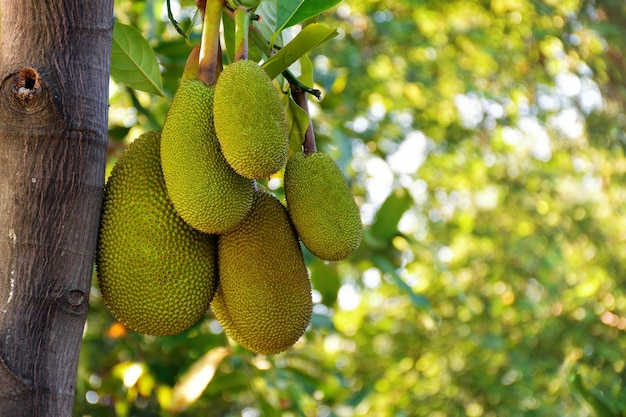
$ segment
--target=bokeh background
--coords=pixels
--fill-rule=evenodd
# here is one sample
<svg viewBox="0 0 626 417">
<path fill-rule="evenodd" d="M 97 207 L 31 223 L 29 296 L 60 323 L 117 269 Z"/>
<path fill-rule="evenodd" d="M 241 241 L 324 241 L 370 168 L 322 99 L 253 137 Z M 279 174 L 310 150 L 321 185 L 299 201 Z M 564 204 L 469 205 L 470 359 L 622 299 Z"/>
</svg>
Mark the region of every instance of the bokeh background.
<svg viewBox="0 0 626 417">
<path fill-rule="evenodd" d="M 625 147 L 626 7 L 623 1 L 599 0 L 346 0 L 320 17 L 320 22 L 339 29 L 339 36 L 310 54 L 323 99 L 310 101 L 319 149 L 332 154 L 344 172 L 361 209 L 366 232 L 360 250 L 346 262 L 324 263 L 306 254 L 314 291 L 314 316 L 307 334 L 288 352 L 273 356 L 258 356 L 230 343 L 210 313 L 189 331 L 173 337 L 144 337 L 119 325 L 101 302 L 95 279 L 80 361 L 74 416 L 242 416 L 338 416 L 592 416 L 597 412 L 588 403 L 595 398 L 615 416 L 626 411 L 626 334 L 626 230 Z M 157 53 L 167 95 L 174 95 L 190 47 L 168 21 L 165 1 L 115 0 L 117 20 L 138 27 Z M 130 141 L 146 130 L 161 129 L 169 101 L 111 82 L 109 170 Z M 193 27 L 194 1 L 171 1 L 174 16 L 184 28 Z M 270 184 L 281 195 L 280 174 Z M 198 29 L 191 31 L 192 41 L 199 39 Z"/>
</svg>

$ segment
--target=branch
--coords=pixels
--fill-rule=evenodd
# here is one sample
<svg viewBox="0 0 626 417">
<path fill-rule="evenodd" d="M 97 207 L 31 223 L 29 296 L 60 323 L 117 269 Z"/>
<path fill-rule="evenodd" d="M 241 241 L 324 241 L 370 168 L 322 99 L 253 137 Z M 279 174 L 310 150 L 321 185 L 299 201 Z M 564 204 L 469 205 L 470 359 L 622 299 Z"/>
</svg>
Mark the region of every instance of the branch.
<svg viewBox="0 0 626 417">
<path fill-rule="evenodd" d="M 319 100 L 321 100 L 321 94 L 322 94 L 320 90 L 309 87 L 303 84 L 291 71 L 287 69 L 281 73 L 289 83 L 291 87 L 295 85 L 298 89 L 303 90 L 307 93 L 315 96 Z"/>
</svg>

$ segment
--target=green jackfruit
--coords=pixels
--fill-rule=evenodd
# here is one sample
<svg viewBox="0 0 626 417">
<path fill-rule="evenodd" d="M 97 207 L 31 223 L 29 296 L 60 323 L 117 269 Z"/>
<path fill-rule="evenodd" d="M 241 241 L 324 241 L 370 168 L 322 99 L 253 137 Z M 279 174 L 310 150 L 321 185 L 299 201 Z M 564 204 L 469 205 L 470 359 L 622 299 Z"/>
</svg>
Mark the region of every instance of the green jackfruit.
<svg viewBox="0 0 626 417">
<path fill-rule="evenodd" d="M 211 307 L 214 314 L 228 335 L 246 349 L 259 354 L 274 354 L 288 349 L 302 336 L 311 318 L 312 309 L 311 286 L 299 242 L 283 205 L 272 195 L 264 191 L 258 191 L 255 195 L 252 211 L 245 221 L 232 231 L 218 237 L 218 259 L 220 282 Z"/>
<path fill-rule="evenodd" d="M 116 318 L 129 328 L 141 333 L 158 336 L 172 335 L 186 330 L 199 320 L 207 310 L 217 287 L 217 236 L 204 234 L 190 227 L 177 214 L 167 195 L 160 165 L 159 148 L 159 132 L 149 132 L 136 139 L 122 155 L 114 167 L 105 187 L 104 197 L 96 257 L 97 277 L 102 296 L 107 306 Z"/>
<path fill-rule="evenodd" d="M 301 152 L 292 154 L 287 162 L 284 175 L 285 196 L 290 217 L 304 245 L 316 256 L 325 260 L 334 261 L 347 258 L 359 247 L 362 236 L 362 225 L 359 210 L 340 169 L 328 154 L 317 152 L 306 155 Z"/>
<path fill-rule="evenodd" d="M 242 176 L 253 179 L 267 178 L 282 168 L 287 158 L 288 146 L 288 128 L 282 101 L 266 72 L 254 62 L 249 60 L 241 60 L 228 65 L 220 75 L 215 86 L 214 107 L 215 128 L 224 156 L 231 166 Z"/>
<path fill-rule="evenodd" d="M 206 86 L 198 80 L 187 80 L 181 84 L 171 103 L 163 128 L 161 144 L 161 162 L 168 194 L 178 213 L 189 225 L 205 233 L 218 234 L 232 229 L 244 219 L 251 207 L 253 196 L 253 181 L 237 174 L 223 157 L 215 134 L 212 113 L 212 107 L 214 88 Z"/>
</svg>

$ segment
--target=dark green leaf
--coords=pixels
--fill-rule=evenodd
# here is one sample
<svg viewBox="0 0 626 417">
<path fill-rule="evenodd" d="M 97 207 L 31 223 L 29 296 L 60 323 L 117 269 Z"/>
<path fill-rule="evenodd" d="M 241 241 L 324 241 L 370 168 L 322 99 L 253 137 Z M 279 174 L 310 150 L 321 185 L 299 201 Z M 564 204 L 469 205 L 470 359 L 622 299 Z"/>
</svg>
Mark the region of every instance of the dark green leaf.
<svg viewBox="0 0 626 417">
<path fill-rule="evenodd" d="M 584 386 L 581 375 L 577 372 L 572 378 L 571 385 L 574 389 L 594 411 L 598 417 L 619 417 L 620 414 L 611 409 L 606 399 L 601 396 L 596 392 L 588 389 Z"/>
<path fill-rule="evenodd" d="M 284 95 L 285 109 L 289 130 L 289 143 L 290 153 L 294 152 L 298 152 L 302 150 L 302 144 L 304 140 L 304 136 L 309 123 L 309 116 L 302 108 L 297 105 L 290 95 Z"/>
<path fill-rule="evenodd" d="M 108 131 L 108 136 L 110 140 L 113 140 L 119 142 L 123 141 L 126 137 L 130 129 L 130 128 L 123 126 L 118 125 L 116 126 L 111 126 Z"/>
<path fill-rule="evenodd" d="M 325 330 L 331 332 L 336 332 L 337 330 L 332 320 L 329 316 L 320 314 L 313 312 L 311 319 L 311 323 L 312 327 L 318 330 Z"/>
<path fill-rule="evenodd" d="M 111 76 L 119 82 L 124 84 L 133 89 L 144 91 L 164 97 L 159 66 L 156 56 L 152 48 L 138 30 L 131 26 L 115 22 L 113 32 L 113 39 L 111 59 Z"/>
<path fill-rule="evenodd" d="M 304 0 L 288 22 L 283 26 L 286 28 L 298 24 L 316 16 L 329 9 L 341 3 L 341 0 Z"/>
<path fill-rule="evenodd" d="M 397 226 L 403 214 L 410 208 L 413 203 L 413 199 L 407 190 L 403 188 L 400 188 L 395 190 L 389 195 L 376 214 L 376 218 L 370 229 L 370 233 L 373 238 L 381 242 L 388 242 L 398 234 Z"/>
<path fill-rule="evenodd" d="M 276 22 L 275 33 L 279 32 L 285 28 L 285 24 L 290 21 L 296 12 L 306 0 L 282 0 L 278 1 L 277 16 Z"/>
<path fill-rule="evenodd" d="M 415 293 L 409 285 L 401 278 L 392 262 L 380 255 L 374 255 L 373 260 L 375 265 L 383 272 L 389 274 L 398 287 L 409 296 L 414 306 L 426 310 L 431 308 L 431 302 L 425 297 Z"/>
<path fill-rule="evenodd" d="M 235 24 L 234 19 L 226 14 L 224 14 L 222 19 L 223 27 L 223 32 L 225 43 L 225 47 L 229 63 L 234 61 L 235 45 Z"/>
<path fill-rule="evenodd" d="M 313 69 L 313 64 L 308 56 L 304 55 L 299 59 L 300 65 L 300 69 L 301 75 L 297 78 L 306 86 L 312 88 L 314 84 Z"/>
<path fill-rule="evenodd" d="M 261 17 L 258 21 L 251 22 L 261 33 L 264 39 L 267 40 L 274 39 L 274 43 L 279 46 L 282 46 L 282 37 L 278 36 L 275 40 L 275 29 L 277 25 L 277 1 L 262 1 L 254 12 Z"/>
<path fill-rule="evenodd" d="M 337 298 L 338 291 L 341 285 L 341 281 L 333 264 L 328 264 L 316 259 L 310 264 L 311 276 L 311 281 L 314 289 L 318 291 L 322 297 L 322 303 L 330 307 L 334 304 Z"/>
</svg>

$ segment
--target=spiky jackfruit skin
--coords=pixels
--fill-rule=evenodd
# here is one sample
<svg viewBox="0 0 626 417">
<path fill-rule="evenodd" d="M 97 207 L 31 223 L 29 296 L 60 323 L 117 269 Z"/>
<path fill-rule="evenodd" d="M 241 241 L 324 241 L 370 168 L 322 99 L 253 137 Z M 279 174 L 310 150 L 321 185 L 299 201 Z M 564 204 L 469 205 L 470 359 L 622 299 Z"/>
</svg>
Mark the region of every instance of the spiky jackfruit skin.
<svg viewBox="0 0 626 417">
<path fill-rule="evenodd" d="M 149 335 L 164 336 L 182 332 L 198 321 L 207 311 L 217 286 L 217 237 L 201 233 L 187 225 L 177 214 L 167 195 L 160 165 L 159 132 L 149 132 L 136 139 L 123 154 L 114 166 L 105 188 L 96 257 L 97 277 L 102 296 L 107 306 L 116 318 L 132 330 Z"/>
<path fill-rule="evenodd" d="M 228 335 L 246 349 L 259 354 L 274 354 L 287 350 L 301 337 L 309 323 L 312 311 L 311 286 L 299 242 L 283 205 L 272 195 L 264 191 L 255 192 L 255 198 L 251 212 L 244 222 L 232 232 L 218 236 L 218 258 L 220 282 L 211 307 L 214 314 Z"/>
<path fill-rule="evenodd" d="M 299 152 L 291 155 L 286 165 L 284 175 L 284 184 L 285 196 L 290 216 L 302 242 L 316 256 L 327 261 L 335 261 L 344 259 L 351 255 L 359 246 L 362 238 L 362 224 L 358 207 L 341 171 L 330 155 L 320 152 L 306 154 Z"/>
<path fill-rule="evenodd" d="M 168 194 L 178 213 L 189 225 L 205 233 L 216 234 L 223 233 L 233 228 L 242 221 L 250 209 L 253 197 L 253 181 L 236 173 L 222 155 L 214 129 L 212 107 L 214 87 L 208 87 L 198 80 L 188 80 L 181 83 L 172 101 L 163 127 L 161 143 L 161 162 Z"/>
<path fill-rule="evenodd" d="M 220 75 L 215 85 L 214 108 L 215 129 L 224 155 L 229 164 L 242 176 L 253 179 L 267 178 L 282 168 L 287 158 L 288 146 L 288 127 L 282 101 L 266 72 L 254 62 L 249 60 L 241 60 L 228 65 Z"/>
</svg>

